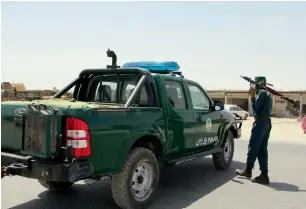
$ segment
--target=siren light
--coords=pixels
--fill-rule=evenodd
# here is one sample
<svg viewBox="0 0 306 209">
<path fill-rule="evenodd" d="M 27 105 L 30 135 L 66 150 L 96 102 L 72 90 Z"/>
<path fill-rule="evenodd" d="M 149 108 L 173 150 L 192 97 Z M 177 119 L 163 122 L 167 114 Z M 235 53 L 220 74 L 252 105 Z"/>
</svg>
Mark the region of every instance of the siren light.
<svg viewBox="0 0 306 209">
<path fill-rule="evenodd" d="M 149 71 L 153 73 L 157 73 L 174 72 L 178 72 L 180 68 L 177 62 L 173 61 L 155 62 L 157 61 L 142 61 L 138 62 L 130 62 L 126 63 L 121 67 L 126 68 L 142 68 Z"/>
</svg>

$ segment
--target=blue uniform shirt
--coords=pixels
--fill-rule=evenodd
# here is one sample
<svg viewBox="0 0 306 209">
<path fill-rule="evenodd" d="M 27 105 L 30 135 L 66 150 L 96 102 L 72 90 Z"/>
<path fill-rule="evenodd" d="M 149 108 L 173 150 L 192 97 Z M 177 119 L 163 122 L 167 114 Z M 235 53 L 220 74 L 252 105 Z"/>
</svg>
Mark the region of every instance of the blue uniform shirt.
<svg viewBox="0 0 306 209">
<path fill-rule="evenodd" d="M 254 115 L 258 115 L 271 117 L 272 115 L 272 108 L 273 104 L 272 103 L 272 99 L 271 95 L 267 91 L 262 89 L 258 94 L 256 98 L 251 98 L 252 102 L 252 106 Z"/>
</svg>

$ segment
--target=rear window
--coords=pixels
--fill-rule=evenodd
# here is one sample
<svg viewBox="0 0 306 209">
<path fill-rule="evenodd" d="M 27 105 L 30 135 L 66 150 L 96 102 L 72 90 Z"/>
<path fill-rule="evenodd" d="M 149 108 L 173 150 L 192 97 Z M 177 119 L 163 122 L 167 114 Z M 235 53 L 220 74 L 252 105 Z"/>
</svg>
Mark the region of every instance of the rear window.
<svg viewBox="0 0 306 209">
<path fill-rule="evenodd" d="M 95 102 L 108 103 L 115 103 L 124 104 L 128 99 L 133 92 L 140 78 L 136 78 L 135 76 L 98 76 L 93 78 L 89 84 L 87 96 L 87 101 Z M 148 105 L 148 97 L 145 85 L 143 85 L 140 92 L 135 96 L 134 104 L 143 105 Z"/>
</svg>

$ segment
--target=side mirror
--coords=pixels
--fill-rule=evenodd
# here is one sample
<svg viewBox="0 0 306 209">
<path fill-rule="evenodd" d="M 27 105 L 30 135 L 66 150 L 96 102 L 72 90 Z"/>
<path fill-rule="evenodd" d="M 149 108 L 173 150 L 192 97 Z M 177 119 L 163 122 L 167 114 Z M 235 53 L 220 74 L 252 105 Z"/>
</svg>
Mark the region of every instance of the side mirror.
<svg viewBox="0 0 306 209">
<path fill-rule="evenodd" d="M 214 109 L 215 111 L 219 111 L 224 110 L 224 105 L 223 101 L 214 101 Z"/>
</svg>

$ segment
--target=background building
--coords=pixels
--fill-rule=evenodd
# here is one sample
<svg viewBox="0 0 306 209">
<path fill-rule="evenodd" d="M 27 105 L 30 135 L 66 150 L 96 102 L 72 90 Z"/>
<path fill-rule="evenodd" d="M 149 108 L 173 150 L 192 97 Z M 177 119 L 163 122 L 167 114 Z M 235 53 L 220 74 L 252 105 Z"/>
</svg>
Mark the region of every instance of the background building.
<svg viewBox="0 0 306 209">
<path fill-rule="evenodd" d="M 1 82 L 1 101 L 16 100 L 27 100 L 29 101 L 39 99 L 49 99 L 59 91 L 55 87 L 51 90 L 26 90 L 24 83 L 19 83 Z M 282 94 L 298 102 L 295 109 L 286 106 L 287 102 L 279 97 L 277 96 L 273 96 L 273 110 L 272 115 L 278 117 L 300 117 L 304 114 L 306 114 L 306 90 L 302 91 L 278 91 Z M 207 92 L 210 97 L 214 100 L 220 100 L 227 104 L 235 104 L 245 110 L 249 112 L 250 115 L 254 115 L 253 114 L 251 106 L 251 101 L 248 95 L 248 90 L 208 90 Z M 72 94 L 69 92 L 62 97 L 72 98 Z"/>
<path fill-rule="evenodd" d="M 6 82 L 2 82 L 1 85 L 1 89 L 6 90 L 11 90 L 15 88 L 16 88 L 17 91 L 22 91 L 26 89 L 24 83 L 14 83 Z"/>
<path fill-rule="evenodd" d="M 273 116 L 282 117 L 298 117 L 302 115 L 302 114 L 306 114 L 306 90 L 304 91 L 278 91 L 282 94 L 298 102 L 297 108 L 298 112 L 291 108 L 285 105 L 287 102 L 279 97 L 273 95 Z M 239 106 L 243 109 L 249 112 L 250 115 L 252 115 L 251 101 L 248 94 L 248 90 L 208 90 L 207 92 L 210 97 L 214 100 L 222 100 L 226 104 L 235 104 Z"/>
<path fill-rule="evenodd" d="M 34 100 L 47 99 L 51 98 L 54 95 L 59 91 L 55 87 L 51 90 L 27 90 L 25 89 L 25 85 L 22 83 L 18 83 L 2 82 L 1 85 L 1 101 L 6 101 L 19 100 L 23 101 L 25 100 L 30 101 Z M 64 95 L 61 97 L 72 98 L 71 92 L 70 94 L 69 92 Z"/>
<path fill-rule="evenodd" d="M 25 90 L 25 85 L 22 83 L 13 83 L 11 84 L 13 88 L 15 87 L 17 91 L 21 91 Z"/>
<path fill-rule="evenodd" d="M 1 85 L 1 89 L 4 90 L 12 90 L 13 88 L 12 84 L 9 82 L 2 82 Z"/>
</svg>

